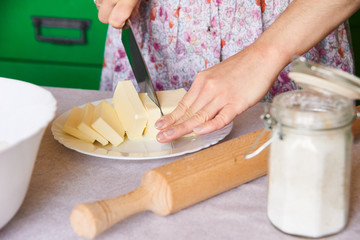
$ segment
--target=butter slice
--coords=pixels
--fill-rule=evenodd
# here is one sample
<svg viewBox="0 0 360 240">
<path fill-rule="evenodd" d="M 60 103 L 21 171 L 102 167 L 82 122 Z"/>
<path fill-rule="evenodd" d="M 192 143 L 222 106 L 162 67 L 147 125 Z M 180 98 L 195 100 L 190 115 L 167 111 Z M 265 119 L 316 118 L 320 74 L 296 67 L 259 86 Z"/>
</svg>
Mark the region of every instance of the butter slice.
<svg viewBox="0 0 360 240">
<path fill-rule="evenodd" d="M 125 132 L 123 127 L 114 109 L 108 101 L 102 100 L 95 108 L 93 120 L 91 125 L 93 129 L 94 129 L 108 140 L 112 145 L 117 146 L 123 142 L 125 137 Z"/>
<path fill-rule="evenodd" d="M 186 91 L 184 88 L 180 88 L 180 89 L 171 90 L 159 91 L 156 92 L 159 102 L 162 111 L 164 115 L 171 113 L 177 106 L 180 101 L 186 93 Z"/>
<path fill-rule="evenodd" d="M 82 115 L 79 123 L 77 127 L 80 131 L 92 137 L 99 142 L 104 146 L 108 144 L 108 140 L 107 140 L 100 134 L 91 127 L 92 121 L 93 123 L 93 119 L 95 108 L 95 106 L 91 103 L 87 103 L 83 109 Z"/>
<path fill-rule="evenodd" d="M 144 136 L 148 138 L 149 139 L 155 140 L 156 136 L 159 131 L 155 127 L 155 122 L 161 117 L 161 113 L 160 110 L 156 104 L 151 100 L 147 94 L 148 93 L 139 93 L 139 96 L 147 112 L 148 121 L 147 124 L 144 134 Z"/>
<path fill-rule="evenodd" d="M 145 109 L 134 86 L 130 80 L 124 81 L 119 81 L 116 88 L 114 93 L 112 102 L 119 119 L 123 126 L 125 130 L 126 134 L 130 140 L 142 137 L 145 128 L 147 123 L 147 114 Z"/>
<path fill-rule="evenodd" d="M 81 140 L 92 143 L 95 141 L 95 138 L 84 133 L 77 129 L 77 127 L 80 121 L 83 112 L 83 108 L 73 107 L 63 127 L 63 131 Z"/>
</svg>

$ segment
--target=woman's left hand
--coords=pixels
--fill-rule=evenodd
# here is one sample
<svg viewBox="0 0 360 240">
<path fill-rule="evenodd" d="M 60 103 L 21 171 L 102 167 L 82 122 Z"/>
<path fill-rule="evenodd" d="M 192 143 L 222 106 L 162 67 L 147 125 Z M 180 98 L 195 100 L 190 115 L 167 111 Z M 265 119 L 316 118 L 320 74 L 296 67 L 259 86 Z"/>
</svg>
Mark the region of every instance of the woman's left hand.
<svg viewBox="0 0 360 240">
<path fill-rule="evenodd" d="M 205 134 L 222 128 L 231 122 L 235 117 L 243 112 L 263 98 L 271 86 L 282 66 L 275 67 L 268 63 L 276 62 L 276 58 L 271 61 L 267 61 L 262 51 L 254 46 L 249 46 L 248 48 L 218 64 L 208 69 L 201 72 L 196 76 L 190 89 L 173 112 L 159 119 L 155 125 L 160 131 L 157 136 L 158 142 L 168 142 L 192 132 L 199 135 Z"/>
</svg>

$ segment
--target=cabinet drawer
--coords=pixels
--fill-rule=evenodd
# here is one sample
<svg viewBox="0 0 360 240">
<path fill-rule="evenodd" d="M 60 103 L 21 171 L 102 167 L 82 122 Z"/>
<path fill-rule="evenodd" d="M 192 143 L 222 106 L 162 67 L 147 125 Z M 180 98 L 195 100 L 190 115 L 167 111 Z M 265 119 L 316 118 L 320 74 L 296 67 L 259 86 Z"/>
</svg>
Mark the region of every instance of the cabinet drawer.
<svg viewBox="0 0 360 240">
<path fill-rule="evenodd" d="M 1 35 L 0 33 L 0 59 L 12 59 L 31 61 L 41 61 L 63 63 L 71 63 L 92 64 L 101 65 L 103 60 L 103 55 L 107 26 L 97 20 L 97 10 L 92 0 L 36 0 L 13 0 L 2 2 L 0 12 L 2 19 L 0 22 Z M 59 19 L 70 19 L 83 20 L 89 22 L 88 27 L 85 32 L 85 44 L 68 44 L 54 43 L 47 41 L 38 41 L 35 36 L 36 30 L 32 17 L 43 17 Z M 44 26 L 39 28 L 42 36 L 58 37 L 55 35 L 59 33 L 59 37 L 72 38 L 76 39 L 81 37 L 81 31 L 77 29 L 67 29 L 59 27 Z"/>
</svg>

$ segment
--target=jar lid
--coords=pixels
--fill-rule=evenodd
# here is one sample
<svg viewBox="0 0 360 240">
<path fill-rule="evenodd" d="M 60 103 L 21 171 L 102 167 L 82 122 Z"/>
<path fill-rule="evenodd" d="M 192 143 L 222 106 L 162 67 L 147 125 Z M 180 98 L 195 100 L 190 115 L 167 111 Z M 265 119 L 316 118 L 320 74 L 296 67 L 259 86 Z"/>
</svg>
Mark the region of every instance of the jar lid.
<svg viewBox="0 0 360 240">
<path fill-rule="evenodd" d="M 354 120 L 354 113 L 353 102 L 348 98 L 343 97 L 336 94 L 324 94 L 323 92 L 315 91 L 311 89 L 305 89 L 301 90 L 289 91 L 275 96 L 269 112 L 272 117 L 283 126 L 304 130 L 317 130 L 332 129 L 347 126 Z"/>
<path fill-rule="evenodd" d="M 303 57 L 296 57 L 291 66 L 291 71 L 288 76 L 295 81 L 301 88 L 311 89 L 322 92 L 336 94 L 352 99 L 360 99 L 360 78 L 346 72 L 317 63 L 312 62 L 307 60 Z"/>
</svg>

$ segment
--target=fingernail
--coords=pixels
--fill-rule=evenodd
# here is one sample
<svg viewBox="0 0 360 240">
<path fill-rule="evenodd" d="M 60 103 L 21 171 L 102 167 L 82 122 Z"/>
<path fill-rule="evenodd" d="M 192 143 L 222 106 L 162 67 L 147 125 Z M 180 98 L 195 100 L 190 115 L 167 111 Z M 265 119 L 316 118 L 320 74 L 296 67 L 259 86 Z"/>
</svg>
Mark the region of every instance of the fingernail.
<svg viewBox="0 0 360 240">
<path fill-rule="evenodd" d="M 164 126 L 166 122 L 164 119 L 159 119 L 155 124 L 155 128 L 157 129 L 161 129 L 163 126 L 164 128 Z"/>
<path fill-rule="evenodd" d="M 165 139 L 165 137 L 163 133 L 161 132 L 157 134 L 157 141 L 161 141 Z"/>
<path fill-rule="evenodd" d="M 196 127 L 192 130 L 195 132 L 198 132 L 202 130 L 203 129 L 203 125 L 201 125 Z"/>
<path fill-rule="evenodd" d="M 157 136 L 157 140 L 160 141 L 165 139 L 169 136 L 170 136 L 175 133 L 175 128 L 170 128 L 169 130 L 162 132 L 160 132 Z"/>
</svg>

